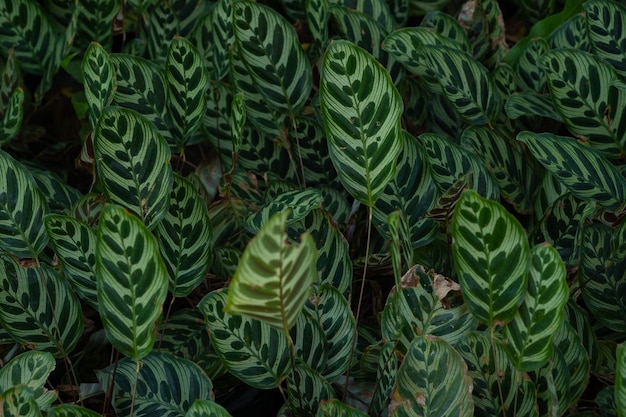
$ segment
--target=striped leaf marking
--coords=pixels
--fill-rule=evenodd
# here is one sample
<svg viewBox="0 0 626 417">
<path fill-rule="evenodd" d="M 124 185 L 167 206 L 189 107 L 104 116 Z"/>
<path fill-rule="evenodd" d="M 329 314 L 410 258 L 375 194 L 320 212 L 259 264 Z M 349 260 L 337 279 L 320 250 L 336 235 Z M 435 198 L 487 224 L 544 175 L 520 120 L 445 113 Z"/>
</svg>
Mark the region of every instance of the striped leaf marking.
<svg viewBox="0 0 626 417">
<path fill-rule="evenodd" d="M 0 248 L 21 258 L 36 258 L 46 245 L 48 241 L 44 226 L 44 217 L 48 211 L 48 206 L 31 173 L 21 164 L 15 160 L 8 154 L 0 149 Z"/>
<path fill-rule="evenodd" d="M 86 50 L 81 67 L 85 94 L 89 108 L 89 121 L 94 128 L 103 108 L 107 106 L 112 102 L 116 88 L 116 80 L 115 69 L 109 58 L 107 53 L 100 44 L 93 42 Z"/>
<path fill-rule="evenodd" d="M 323 59 L 320 92 L 320 106 L 329 144 L 330 157 L 344 186 L 351 195 L 368 206 L 372 206 L 394 176 L 396 161 L 402 146 L 400 123 L 403 107 L 402 100 L 389 75 L 368 52 L 346 41 L 337 41 L 329 46 Z"/>
<path fill-rule="evenodd" d="M 32 390 L 35 395 L 35 400 L 38 406 L 43 409 L 48 409 L 57 398 L 56 391 L 49 391 L 44 388 L 48 378 L 56 366 L 56 362 L 52 354 L 35 350 L 22 353 L 15 357 L 3 366 L 0 370 L 0 392 L 4 392 L 14 386 L 21 384 Z"/>
<path fill-rule="evenodd" d="M 173 178 L 173 174 L 170 164 L 170 150 L 164 139 L 150 122 L 133 110 L 116 107 L 108 107 L 103 112 L 96 126 L 94 134 L 94 150 L 98 175 L 103 182 L 105 193 L 112 202 L 125 206 L 141 219 L 150 227 L 154 227 L 167 213 Z"/>
<path fill-rule="evenodd" d="M 623 342 L 617 346 L 616 354 L 617 370 L 616 368 L 615 397 L 618 409 L 619 410 L 626 410 L 626 346 Z"/>
<path fill-rule="evenodd" d="M 615 69 L 622 77 L 626 76 L 626 9 L 622 3 L 593 0 L 584 3 L 583 7 L 585 11 L 585 20 L 587 24 L 587 33 L 591 41 L 594 54 L 605 61 L 612 65 Z"/>
<path fill-rule="evenodd" d="M 300 362 L 296 364 L 292 372 L 287 376 L 288 398 L 287 402 L 289 405 L 290 410 L 295 410 L 298 414 L 303 416 L 307 415 L 311 416 L 316 415 L 320 402 L 336 398 L 336 394 L 332 385 L 317 371 L 311 368 L 305 363 Z"/>
<path fill-rule="evenodd" d="M 231 417 L 231 414 L 219 404 L 212 400 L 201 400 L 197 399 L 199 400 L 195 400 L 185 415 L 185 417 Z"/>
<path fill-rule="evenodd" d="M 8 104 L 5 110 L 0 107 L 0 114 L 2 114 L 2 120 L 0 120 L 0 147 L 13 139 L 18 134 L 21 127 L 24 112 L 23 108 L 24 96 L 25 98 L 24 90 L 20 87 L 19 87 L 12 91 Z"/>
<path fill-rule="evenodd" d="M 255 213 L 248 217 L 246 224 L 247 229 L 253 233 L 258 232 L 276 213 L 290 212 L 285 221 L 288 224 L 302 220 L 310 211 L 318 207 L 322 201 L 322 195 L 319 190 L 312 188 L 308 188 L 304 190 L 297 190 L 284 192 L 270 199 Z"/>
<path fill-rule="evenodd" d="M 465 301 L 470 311 L 476 318 L 490 327 L 509 322 L 515 315 L 524 297 L 527 288 L 530 251 L 524 229 L 517 219 L 498 203 L 483 198 L 474 191 L 466 191 L 461 197 L 455 208 L 451 232 L 452 236 L 452 255 Z"/>
<path fill-rule="evenodd" d="M 561 324 L 563 318 L 564 308 L 568 298 L 568 291 L 565 266 L 558 253 L 553 247 L 546 245 L 539 245 L 532 248 L 527 292 L 516 316 L 504 329 L 504 336 L 508 342 L 505 346 L 513 364 L 518 370 L 527 371 L 537 369 L 545 365 L 552 352 L 552 337 Z"/>
<path fill-rule="evenodd" d="M 526 131 L 518 134 L 517 139 L 525 143 L 538 161 L 572 192 L 576 196 L 582 200 L 595 201 L 602 207 L 611 210 L 615 210 L 626 203 L 626 179 L 614 165 L 598 152 L 590 147 L 579 143 L 574 138 L 558 136 L 550 133 L 539 134 Z"/>
<path fill-rule="evenodd" d="M 250 243 L 243 254 L 230 284 L 226 312 L 233 314 L 241 314 L 261 320 L 275 328 L 287 332 L 295 323 L 310 293 L 312 283 L 317 281 L 317 250 L 314 242 L 309 234 L 302 235 L 300 244 L 287 244 L 286 222 L 290 210 L 273 215 Z"/>
<path fill-rule="evenodd" d="M 119 206 L 111 204 L 105 207 L 102 212 L 97 234 L 96 257 L 96 271 L 99 312 L 108 338 L 116 349 L 126 356 L 135 360 L 143 358 L 151 351 L 154 341 L 156 324 L 160 316 L 167 292 L 168 273 L 159 252 L 156 239 L 138 218 Z"/>
<path fill-rule="evenodd" d="M 572 325 L 565 320 L 555 333 L 553 338 L 554 350 L 559 352 L 563 359 L 563 364 L 562 369 L 566 375 L 556 388 L 566 394 L 560 396 L 559 401 L 562 410 L 566 410 L 577 404 L 589 382 L 590 378 L 591 365 L 587 351 L 581 342 L 581 338 Z M 615 367 L 611 367 L 611 371 L 615 371 Z M 615 349 L 614 344 L 611 349 Z"/>
</svg>

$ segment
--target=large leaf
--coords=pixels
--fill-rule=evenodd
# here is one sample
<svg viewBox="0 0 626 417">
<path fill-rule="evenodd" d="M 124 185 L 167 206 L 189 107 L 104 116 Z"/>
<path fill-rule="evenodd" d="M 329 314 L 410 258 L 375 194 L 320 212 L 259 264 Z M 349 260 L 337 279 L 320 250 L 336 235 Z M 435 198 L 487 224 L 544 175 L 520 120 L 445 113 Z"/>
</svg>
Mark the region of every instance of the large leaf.
<svg viewBox="0 0 626 417">
<path fill-rule="evenodd" d="M 572 138 L 559 136 L 549 133 L 520 132 L 516 139 L 526 143 L 532 153 L 542 165 L 571 190 L 574 195 L 583 200 L 595 201 L 599 205 L 610 210 L 616 209 L 626 203 L 626 179 L 615 166 L 607 160 L 597 151 L 579 143 Z"/>
<path fill-rule="evenodd" d="M 83 59 L 81 69 L 87 102 L 89 106 L 89 121 L 94 128 L 103 108 L 107 106 L 112 102 L 116 88 L 116 79 L 114 66 L 109 59 L 109 56 L 100 44 L 93 42 L 88 48 Z"/>
<path fill-rule="evenodd" d="M 566 280 L 566 269 L 556 250 L 552 247 L 547 245 L 538 245 L 531 249 L 528 288 L 522 304 L 516 316 L 504 329 L 504 336 L 507 340 L 506 348 L 513 364 L 517 369 L 527 371 L 536 369 L 544 365 L 549 359 L 552 349 L 552 336 L 561 324 L 563 317 L 564 307 L 568 298 L 568 288 Z"/>
<path fill-rule="evenodd" d="M 452 254 L 465 302 L 474 316 L 479 320 L 491 327 L 508 322 L 513 318 L 525 294 L 527 286 L 527 275 L 530 257 L 530 250 L 524 229 L 517 219 L 496 202 L 486 200 L 473 191 L 467 191 L 462 196 L 455 209 L 452 226 Z"/>
<path fill-rule="evenodd" d="M 187 180 L 175 174 L 167 215 L 157 224 L 156 235 L 160 252 L 165 262 L 169 277 L 169 288 L 173 295 L 180 297 L 187 296 L 204 278 L 210 267 L 212 229 L 206 206 L 192 184 Z"/>
<path fill-rule="evenodd" d="M 626 20 L 626 9 L 623 4 L 617 2 L 593 0 L 584 3 L 585 17 L 587 25 L 587 32 L 593 48 L 594 54 L 613 66 L 618 73 L 622 76 L 626 76 L 626 33 L 624 30 L 624 23 Z"/>
<path fill-rule="evenodd" d="M 96 232 L 90 227 L 81 221 L 69 216 L 51 214 L 45 217 L 46 230 L 50 239 L 50 242 L 63 266 L 64 275 L 70 282 L 80 298 L 97 308 L 97 297 L 95 264 L 96 244 Z"/>
<path fill-rule="evenodd" d="M 241 59 L 254 82 L 258 91 L 272 108 L 291 114 L 297 114 L 302 108 L 310 93 L 312 83 L 311 68 L 294 30 L 285 19 L 273 10 L 263 5 L 250 2 L 238 2 L 233 4 L 233 24 L 236 46 L 239 51 Z"/>
<path fill-rule="evenodd" d="M 168 273 L 158 251 L 158 245 L 154 237 L 138 218 L 115 204 L 104 207 L 100 220 L 97 238 L 96 265 L 97 288 L 99 312 L 109 340 L 121 353 L 135 360 L 141 359 L 149 353 L 153 346 L 156 323 L 160 316 L 167 291 Z"/>
<path fill-rule="evenodd" d="M 44 227 L 44 217 L 48 211 L 48 207 L 42 194 L 37 187 L 34 179 L 24 166 L 15 160 L 8 154 L 0 150 L 0 248 L 21 258 L 36 258 L 41 251 L 46 245 L 48 240 Z"/>
<path fill-rule="evenodd" d="M 31 389 L 36 402 L 41 409 L 48 409 L 58 396 L 55 391 L 48 391 L 44 386 L 51 373 L 54 369 L 56 364 L 54 358 L 50 353 L 38 351 L 29 351 L 18 355 L 0 369 L 0 393 L 5 391 L 14 386 L 22 384 Z"/>
<path fill-rule="evenodd" d="M 56 357 L 66 357 L 77 343 L 83 332 L 83 322 L 79 300 L 73 293 L 69 285 L 56 270 L 44 264 L 28 268 L 22 266 L 6 254 L 0 254 L 0 319 L 0 325 L 14 339 L 20 343 L 51 353 Z"/>
<path fill-rule="evenodd" d="M 130 410 L 134 410 L 132 416 L 144 416 L 183 417 L 191 407 L 195 400 L 209 400 L 212 394 L 212 383 L 196 364 L 186 359 L 178 358 L 166 353 L 152 352 L 137 363 L 127 357 L 101 371 L 98 376 L 103 386 L 109 386 L 110 377 L 114 377 L 113 400 L 114 407 L 119 416 L 131 416 Z"/>
<path fill-rule="evenodd" d="M 612 81 L 617 79 L 617 75 L 612 67 L 597 57 L 581 51 L 573 50 L 554 50 L 544 54 L 539 63 L 546 73 L 550 90 L 556 109 L 561 115 L 570 132 L 588 141 L 590 145 L 608 156 L 616 158 L 626 154 L 626 119 L 620 109 L 626 105 L 626 92 L 612 85 Z"/>
<path fill-rule="evenodd" d="M 473 415 L 474 405 L 472 398 L 472 380 L 468 374 L 468 370 L 461 356 L 446 342 L 440 339 L 429 336 L 419 336 L 414 339 L 397 374 L 396 386 L 393 396 L 394 405 L 390 406 L 390 416 L 451 416 L 468 417 Z"/>
<path fill-rule="evenodd" d="M 394 175 L 396 160 L 401 150 L 401 142 L 400 119 L 403 107 L 400 95 L 394 86 L 387 72 L 382 69 L 374 58 L 365 51 L 347 41 L 337 41 L 328 48 L 323 60 L 320 90 L 320 105 L 329 143 L 329 150 L 332 161 L 344 186 L 356 199 L 369 206 L 373 205 Z"/>
<path fill-rule="evenodd" d="M 236 271 L 230 283 L 226 311 L 232 314 L 243 314 L 263 321 L 275 328 L 287 332 L 295 323 L 310 293 L 312 283 L 317 281 L 317 269 L 316 264 L 317 252 L 315 244 L 310 235 L 302 235 L 300 244 L 287 244 L 286 222 L 289 211 L 274 215 L 262 228 L 243 253 Z"/>
<path fill-rule="evenodd" d="M 198 306 L 205 315 L 206 323 L 210 330 L 211 340 L 224 365 L 229 372 L 249 385 L 261 389 L 266 389 L 278 386 L 291 371 L 290 351 L 285 333 L 275 329 L 265 322 L 248 317 L 228 314 L 224 310 L 227 300 L 226 291 L 213 291 L 203 298 Z"/>
<path fill-rule="evenodd" d="M 164 139 L 149 121 L 132 110 L 115 107 L 109 107 L 104 110 L 96 126 L 94 134 L 94 151 L 97 162 L 97 172 L 103 183 L 105 191 L 110 200 L 126 207 L 144 221 L 151 228 L 167 214 L 170 193 L 172 188 L 173 174 L 169 163 L 170 151 Z"/>
<path fill-rule="evenodd" d="M 168 50 L 166 64 L 166 79 L 168 95 L 167 108 L 172 121 L 174 139 L 180 151 L 200 126 L 207 107 L 206 92 L 209 85 L 209 79 L 208 72 L 196 47 L 189 41 L 183 38 L 177 37 L 171 43 Z"/>
</svg>

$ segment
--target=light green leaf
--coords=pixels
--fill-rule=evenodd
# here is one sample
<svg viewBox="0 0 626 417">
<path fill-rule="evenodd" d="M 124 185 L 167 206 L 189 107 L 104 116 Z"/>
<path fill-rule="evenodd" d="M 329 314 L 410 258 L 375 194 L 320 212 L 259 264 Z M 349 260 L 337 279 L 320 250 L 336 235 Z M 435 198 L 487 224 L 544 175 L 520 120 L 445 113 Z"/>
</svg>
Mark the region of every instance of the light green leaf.
<svg viewBox="0 0 626 417">
<path fill-rule="evenodd" d="M 452 246 L 452 254 L 465 302 L 474 316 L 490 327 L 511 321 L 523 299 L 527 287 L 530 252 L 525 231 L 517 219 L 498 203 L 483 198 L 473 191 L 466 191 L 461 197 L 455 208 L 451 232 L 453 241 Z"/>
<path fill-rule="evenodd" d="M 560 114 L 556 112 L 551 97 L 547 94 L 541 95 L 527 90 L 511 95 L 505 103 L 505 111 L 508 117 L 512 119 L 517 119 L 524 116 L 531 116 L 547 117 L 557 121 L 562 122 L 563 120 Z"/>
<path fill-rule="evenodd" d="M 331 6 L 339 6 L 347 8 L 366 15 L 373 19 L 374 21 L 388 32 L 392 31 L 396 28 L 396 24 L 393 18 L 387 2 L 384 0 L 330 0 L 329 2 Z"/>
<path fill-rule="evenodd" d="M 81 221 L 69 216 L 50 214 L 45 217 L 45 226 L 52 246 L 63 267 L 64 274 L 80 298 L 84 300 L 97 309 L 97 297 L 95 264 L 96 244 L 96 232 L 90 227 Z"/>
<path fill-rule="evenodd" d="M 614 210 L 626 203 L 626 180 L 619 170 L 598 152 L 588 146 L 579 143 L 572 138 L 559 136 L 549 133 L 539 134 L 525 131 L 518 134 L 517 139 L 525 143 L 538 161 L 578 197 L 583 200 L 594 201 L 600 206 L 610 210 Z"/>
<path fill-rule="evenodd" d="M 323 371 L 326 365 L 328 356 L 326 335 L 320 323 L 310 310 L 306 309 L 298 316 L 297 322 L 290 332 L 296 352 L 298 358 L 308 365 L 312 369 L 319 372 Z"/>
<path fill-rule="evenodd" d="M 400 119 L 403 107 L 401 99 L 388 74 L 370 54 L 347 41 L 337 41 L 328 48 L 323 60 L 320 90 L 320 106 L 329 143 L 329 152 L 342 183 L 349 193 L 361 202 L 372 207 L 395 173 L 396 160 L 401 150 L 402 142 L 400 126 Z"/>
<path fill-rule="evenodd" d="M 328 21 L 330 16 L 329 9 L 330 9 L 329 0 L 305 0 L 305 7 L 306 21 L 309 29 L 312 35 L 313 41 L 308 54 L 313 58 L 312 61 L 316 61 L 323 51 L 324 46 L 325 47 L 329 37 Z"/>
<path fill-rule="evenodd" d="M 313 416 L 318 409 L 320 402 L 329 400 L 336 397 L 335 391 L 332 386 L 321 374 L 304 363 L 301 362 L 296 364 L 292 371 L 288 376 L 287 380 L 288 394 L 288 403 L 291 410 L 295 411 L 299 416 Z"/>
<path fill-rule="evenodd" d="M 211 400 L 195 400 L 185 415 L 185 417 L 231 417 L 227 410 L 218 404 Z"/>
<path fill-rule="evenodd" d="M 73 293 L 69 285 L 56 270 L 45 264 L 28 268 L 22 266 L 6 254 L 0 254 L 0 326 L 18 342 L 39 350 L 52 353 L 55 357 L 66 357 L 76 345 L 83 332 L 83 322 L 79 300 Z"/>
<path fill-rule="evenodd" d="M 95 127 L 102 110 L 109 105 L 113 100 L 116 88 L 116 80 L 115 69 L 109 58 L 107 53 L 99 43 L 92 42 L 85 53 L 81 67 L 85 94 L 89 108 L 89 120 L 92 127 Z"/>
<path fill-rule="evenodd" d="M 517 314 L 511 322 L 506 325 L 503 334 L 507 341 L 506 348 L 512 363 L 517 369 L 525 371 L 535 370 L 545 365 L 551 355 L 552 347 L 552 337 L 562 322 L 564 307 L 568 297 L 568 288 L 566 280 L 566 269 L 556 250 L 552 247 L 547 245 L 539 245 L 532 248 L 530 258 L 530 266 L 527 292 Z"/>
<path fill-rule="evenodd" d="M 109 340 L 121 353 L 135 360 L 145 357 L 151 351 L 154 341 L 156 324 L 160 317 L 162 308 L 167 292 L 168 273 L 159 253 L 157 241 L 139 219 L 119 206 L 109 205 L 103 209 L 98 229 L 96 252 L 96 271 L 99 312 Z"/>
<path fill-rule="evenodd" d="M 168 211 L 164 218 L 157 224 L 156 231 L 157 242 L 168 272 L 169 280 L 169 289 L 175 297 L 186 297 L 203 280 L 211 265 L 211 247 L 212 229 L 206 206 L 192 184 L 187 180 L 175 174 L 173 184 Z"/>
<path fill-rule="evenodd" d="M 579 403 L 579 401 L 590 381 L 590 371 L 591 369 L 589 357 L 584 346 L 582 345 L 581 340 L 575 329 L 567 322 L 563 322 L 554 335 L 553 342 L 555 347 L 555 351 L 558 350 L 563 357 L 563 368 L 567 369 L 566 376 L 559 384 L 558 389 L 566 394 L 559 398 L 559 403 L 562 403 L 561 409 L 568 409 Z M 615 367 L 611 369 L 614 371 Z"/>
<path fill-rule="evenodd" d="M 0 395 L 0 412 L 3 416 L 12 417 L 42 417 L 43 415 L 35 400 L 34 395 L 31 389 L 23 384 L 19 384 L 11 387 L 2 393 Z"/>
<path fill-rule="evenodd" d="M 71 404 L 63 404 L 51 408 L 48 412 L 47 417 L 102 417 L 101 414 L 95 412 L 91 410 L 77 405 Z"/>
<path fill-rule="evenodd" d="M 44 217 L 49 210 L 43 195 L 38 188 L 32 174 L 21 164 L 15 160 L 8 154 L 0 150 L 0 201 L 0 248 L 21 258 L 36 258 L 46 245 L 48 240 L 44 226 Z"/>
<path fill-rule="evenodd" d="M 470 53 L 472 52 L 472 47 L 466 31 L 454 17 L 441 11 L 432 11 L 425 15 L 420 25 L 422 27 L 429 28 L 448 39 L 456 42 L 460 46 L 460 50 Z"/>
<path fill-rule="evenodd" d="M 366 417 L 367 414 L 353 408 L 341 401 L 337 399 L 333 399 L 326 401 L 322 401 L 319 406 L 316 417 Z"/>
<path fill-rule="evenodd" d="M 547 41 L 542 38 L 536 38 L 527 43 L 522 50 L 519 60 L 517 61 L 516 70 L 520 87 L 523 90 L 531 90 L 537 93 L 543 93 L 546 82 L 546 76 L 539 64 L 541 58 L 550 48 Z"/>
<path fill-rule="evenodd" d="M 594 54 L 605 61 L 612 65 L 615 69 L 622 77 L 626 76 L 626 34 L 623 26 L 626 19 L 626 8 L 620 2 L 592 0 L 584 3 L 585 18 L 587 25 L 587 32 L 592 45 Z"/>
<path fill-rule="evenodd" d="M 38 351 L 27 351 L 15 357 L 0 369 L 0 393 L 4 392 L 14 386 L 23 384 L 31 390 L 35 401 L 42 410 L 47 410 L 57 398 L 56 391 L 49 391 L 43 387 L 56 365 L 55 359 L 50 353 Z"/>
<path fill-rule="evenodd" d="M 44 196 L 51 212 L 65 214 L 70 212 L 71 208 L 78 199 L 82 196 L 81 192 L 69 185 L 67 181 L 60 175 L 55 172 L 42 169 L 38 166 L 33 166 L 32 162 L 28 161 L 23 164 L 33 176 L 37 185 Z"/>
<path fill-rule="evenodd" d="M 300 244 L 287 244 L 286 223 L 289 211 L 274 215 L 262 228 L 243 253 L 234 276 L 230 282 L 226 312 L 233 314 L 243 314 L 264 321 L 274 328 L 287 332 L 295 323 L 310 293 L 312 283 L 317 281 L 317 269 L 316 265 L 317 251 L 313 239 L 307 234 L 302 236 Z"/>
<path fill-rule="evenodd" d="M 111 201 L 123 205 L 144 221 L 147 226 L 152 228 L 167 215 L 173 178 L 173 173 L 169 163 L 170 151 L 164 139 L 149 121 L 134 111 L 116 107 L 108 107 L 103 112 L 97 123 L 94 135 L 94 150 L 97 172 L 103 183 L 106 194 Z"/>
<path fill-rule="evenodd" d="M 129 358 L 125 358 L 99 372 L 98 379 L 103 386 L 110 386 L 110 378 L 114 377 L 113 404 L 118 416 L 130 416 L 131 409 L 134 416 L 148 416 L 177 417 L 184 416 L 196 400 L 207 400 L 211 397 L 212 383 L 203 371 L 194 363 L 188 360 L 176 357 L 167 353 L 152 352 L 137 362 Z"/>
<path fill-rule="evenodd" d="M 586 18 L 583 13 L 577 13 L 558 25 L 552 26 L 556 29 L 546 38 L 549 42 L 552 49 L 564 48 L 571 49 L 577 49 L 583 51 L 591 52 L 592 48 L 587 29 L 587 23 Z M 567 3 L 578 3 L 582 4 L 583 0 L 571 0 Z M 580 9 L 582 9 L 579 4 Z"/>
<path fill-rule="evenodd" d="M 271 217 L 278 213 L 289 213 L 285 219 L 286 224 L 290 224 L 301 220 L 312 210 L 318 207 L 322 200 L 322 195 L 319 190 L 312 188 L 308 188 L 303 190 L 288 191 L 266 200 L 265 204 L 256 212 L 249 216 L 246 222 L 246 226 L 249 231 L 253 233 L 257 233 L 269 221 Z"/>
<path fill-rule="evenodd" d="M 6 109 L 5 108 L 3 113 L 0 107 L 0 115 L 2 115 L 2 120 L 0 120 L 0 146 L 9 143 L 18 134 L 21 127 L 24 111 L 23 106 L 25 94 L 22 88 L 18 87 L 12 93 Z"/>
<path fill-rule="evenodd" d="M 451 416 L 468 417 L 473 415 L 474 405 L 472 398 L 472 380 L 468 374 L 468 369 L 461 356 L 446 341 L 430 336 L 417 336 L 411 344 L 402 364 L 399 368 L 393 398 L 394 405 L 390 406 L 390 416 Z"/>
<path fill-rule="evenodd" d="M 261 389 L 273 388 L 279 385 L 291 371 L 290 351 L 286 334 L 270 326 L 266 322 L 243 316 L 231 315 L 224 311 L 227 300 L 227 294 L 225 290 L 211 292 L 201 300 L 198 306 L 205 315 L 207 325 L 210 330 L 211 341 L 226 368 L 232 374 L 250 386 Z"/>
</svg>

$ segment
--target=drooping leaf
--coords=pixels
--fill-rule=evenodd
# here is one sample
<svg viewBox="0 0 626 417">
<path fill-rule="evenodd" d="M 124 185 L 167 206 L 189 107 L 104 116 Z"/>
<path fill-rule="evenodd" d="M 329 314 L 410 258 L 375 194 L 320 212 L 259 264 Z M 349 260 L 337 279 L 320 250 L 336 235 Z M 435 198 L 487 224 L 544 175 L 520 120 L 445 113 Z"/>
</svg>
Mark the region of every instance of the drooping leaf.
<svg viewBox="0 0 626 417">
<path fill-rule="evenodd" d="M 563 316 L 563 310 L 568 298 L 568 288 L 566 280 L 566 269 L 556 250 L 552 247 L 547 245 L 539 245 L 532 248 L 530 256 L 530 266 L 527 292 L 516 316 L 504 329 L 504 336 L 508 342 L 505 346 L 513 364 L 517 369 L 525 371 L 535 370 L 545 365 L 549 358 L 552 350 L 552 336 L 561 324 Z"/>
<path fill-rule="evenodd" d="M 328 48 L 323 60 L 320 90 L 320 103 L 325 127 L 329 143 L 330 156 L 342 183 L 349 193 L 366 205 L 372 206 L 381 194 L 394 175 L 396 160 L 401 148 L 400 116 L 403 108 L 401 99 L 387 72 L 382 69 L 371 55 L 347 41 L 337 41 Z"/>
<path fill-rule="evenodd" d="M 112 102 L 116 88 L 116 80 L 115 69 L 109 58 L 108 54 L 99 43 L 93 42 L 86 50 L 81 67 L 84 82 L 86 100 L 89 106 L 89 120 L 92 127 L 95 127 L 102 110 Z"/>
<path fill-rule="evenodd" d="M 15 357 L 0 369 L 0 393 L 4 392 L 14 386 L 22 384 L 31 389 L 35 401 L 41 410 L 47 410 L 57 398 L 56 391 L 48 391 L 44 386 L 51 373 L 54 369 L 56 364 L 53 356 L 49 352 L 33 351 L 27 351 Z"/>
<path fill-rule="evenodd" d="M 30 267 L 24 267 L 6 254 L 0 254 L 0 289 L 0 325 L 15 340 L 22 344 L 31 346 L 39 350 L 52 353 L 56 357 L 66 357 L 77 343 L 83 332 L 83 323 L 79 300 L 72 292 L 69 285 L 56 270 L 46 264 Z"/>
<path fill-rule="evenodd" d="M 113 402 L 116 412 L 122 416 L 130 416 L 133 409 L 133 415 L 140 416 L 157 415 L 165 417 L 177 417 L 184 416 L 196 400 L 209 400 L 211 396 L 212 383 L 201 369 L 191 361 L 173 356 L 167 353 L 151 352 L 137 363 L 129 358 L 125 358 L 99 372 L 98 376 L 100 383 L 104 386 L 109 386 L 110 379 L 114 377 Z"/>
<path fill-rule="evenodd" d="M 593 0 L 584 3 L 583 7 L 585 11 L 585 20 L 587 24 L 587 32 L 592 45 L 594 54 L 605 61 L 612 65 L 615 69 L 622 77 L 626 75 L 626 34 L 623 30 L 624 22 L 626 22 L 626 8 L 621 4 L 617 2 L 612 2 Z"/>
<path fill-rule="evenodd" d="M 518 134 L 517 139 L 525 143 L 537 160 L 579 198 L 584 200 L 595 201 L 602 207 L 612 210 L 617 208 L 626 203 L 626 179 L 619 170 L 598 152 L 588 146 L 583 145 L 571 138 L 559 136 L 549 133 L 543 133 L 539 134 L 525 131 Z"/>
<path fill-rule="evenodd" d="M 473 191 L 465 191 L 455 209 L 451 232 L 453 240 L 452 254 L 465 302 L 473 315 L 479 320 L 491 327 L 508 322 L 513 318 L 524 296 L 527 287 L 530 252 L 525 231 L 519 221 L 498 203 L 483 198 Z"/>
<path fill-rule="evenodd" d="M 164 218 L 157 224 L 156 233 L 159 250 L 165 262 L 169 278 L 169 288 L 173 295 L 180 297 L 186 297 L 203 280 L 211 265 L 211 247 L 212 229 L 206 206 L 192 184 L 187 180 L 175 174 L 173 184 L 168 211 Z"/>
<path fill-rule="evenodd" d="M 97 309 L 96 266 L 95 256 L 96 252 L 96 232 L 86 224 L 72 217 L 54 214 L 45 217 L 45 226 L 50 242 L 62 264 L 65 277 L 69 280 L 79 297 Z"/>
<path fill-rule="evenodd" d="M 103 183 L 106 194 L 110 200 L 126 207 L 152 228 L 167 214 L 170 193 L 172 188 L 173 173 L 169 163 L 170 151 L 164 139 L 149 121 L 134 111 L 116 107 L 108 107 L 103 112 L 97 123 L 94 135 L 94 150 L 98 175 Z"/>
<path fill-rule="evenodd" d="M 226 368 L 229 372 L 249 385 L 261 389 L 268 389 L 278 386 L 291 371 L 290 353 L 286 334 L 270 326 L 266 322 L 244 316 L 232 315 L 224 311 L 227 300 L 227 291 L 212 291 L 202 299 L 198 306 L 205 316 L 207 325 L 210 330 L 211 341 Z"/>
<path fill-rule="evenodd" d="M 48 211 L 48 207 L 42 194 L 38 188 L 33 177 L 24 166 L 15 160 L 8 154 L 0 150 L 0 202 L 0 248 L 21 258 L 36 258 L 46 245 L 48 240 L 44 227 L 44 217 Z"/>
<path fill-rule="evenodd" d="M 96 250 L 96 272 L 99 313 L 109 340 L 121 353 L 134 360 L 138 360 L 146 356 L 152 349 L 155 335 L 156 323 L 160 316 L 167 292 L 168 274 L 158 250 L 157 241 L 139 219 L 121 207 L 114 205 L 107 205 L 103 210 L 98 228 Z"/>
<path fill-rule="evenodd" d="M 430 336 L 417 336 L 411 344 L 402 364 L 397 373 L 396 387 L 393 394 L 393 404 L 390 408 L 390 416 L 447 416 L 454 415 L 462 417 L 473 416 L 474 404 L 471 393 L 472 381 L 468 373 L 468 369 L 461 356 L 446 341 Z"/>
</svg>

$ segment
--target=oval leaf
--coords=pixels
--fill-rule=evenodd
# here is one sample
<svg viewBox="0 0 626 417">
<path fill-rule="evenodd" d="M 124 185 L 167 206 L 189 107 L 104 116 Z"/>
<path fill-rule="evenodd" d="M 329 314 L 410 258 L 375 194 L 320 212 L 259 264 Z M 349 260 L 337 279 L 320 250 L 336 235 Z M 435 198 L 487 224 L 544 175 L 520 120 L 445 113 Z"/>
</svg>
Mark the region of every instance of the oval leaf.
<svg viewBox="0 0 626 417">
<path fill-rule="evenodd" d="M 49 352 L 33 351 L 28 351 L 17 356 L 0 368 L 0 393 L 16 385 L 23 384 L 32 390 L 36 402 L 41 409 L 48 409 L 53 402 L 57 399 L 57 395 L 55 391 L 49 391 L 43 387 L 51 373 L 55 368 L 56 364 L 54 357 Z"/>
<path fill-rule="evenodd" d="M 89 121 L 94 128 L 103 109 L 112 102 L 116 87 L 116 79 L 114 66 L 110 61 L 107 53 L 100 44 L 96 42 L 92 42 L 85 53 L 81 67 L 85 94 L 89 108 Z"/>
</svg>

